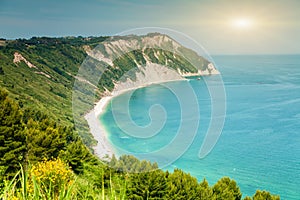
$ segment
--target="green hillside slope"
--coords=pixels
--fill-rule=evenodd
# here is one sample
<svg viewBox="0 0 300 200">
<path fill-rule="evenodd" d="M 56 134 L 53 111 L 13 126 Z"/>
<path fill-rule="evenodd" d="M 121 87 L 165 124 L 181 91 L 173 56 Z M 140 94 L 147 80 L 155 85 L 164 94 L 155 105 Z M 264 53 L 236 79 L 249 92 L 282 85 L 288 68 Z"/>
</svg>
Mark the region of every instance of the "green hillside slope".
<svg viewBox="0 0 300 200">
<path fill-rule="evenodd" d="M 142 66 L 147 62 L 165 65 L 175 70 L 178 69 L 184 73 L 186 72 L 197 73 L 197 70 L 206 70 L 209 62 L 192 51 L 182 46 L 167 36 L 156 33 L 143 36 L 135 36 L 113 37 L 111 40 L 107 37 L 90 37 L 86 38 L 80 37 L 49 38 L 45 37 L 27 39 L 7 40 L 1 40 L 0 45 L 0 86 L 7 88 L 12 95 L 18 102 L 20 106 L 30 107 L 48 114 L 52 118 L 56 121 L 61 121 L 62 124 L 69 125 L 73 124 L 72 101 L 72 92 L 77 73 L 82 63 L 86 60 L 94 60 L 86 53 L 96 47 L 97 51 L 102 49 L 103 55 L 112 60 L 112 64 L 107 67 L 98 83 L 95 83 L 97 93 L 97 99 L 101 98 L 105 90 L 112 91 L 114 87 L 114 83 L 128 71 L 137 67 L 137 63 Z M 93 105 L 90 100 L 94 98 L 89 92 L 83 94 L 80 102 L 83 106 L 81 112 L 74 114 L 81 119 L 80 121 L 79 132 L 85 144 L 92 146 L 95 142 L 89 133 L 88 128 L 83 116 Z M 116 49 L 116 46 L 105 47 L 110 41 L 117 42 L 124 41 L 129 43 L 136 40 L 139 41 L 137 48 L 116 58 L 112 59 L 113 54 L 109 54 L 108 49 L 113 49 L 117 52 L 123 49 Z M 182 53 L 191 55 L 192 61 L 187 61 L 182 55 Z M 143 45 L 147 45 L 146 39 L 151 41 L 154 45 L 142 49 Z M 85 79 L 81 79 L 82 85 L 86 84 Z M 200 69 L 195 69 L 194 65 L 198 65 Z M 172 52 L 167 50 L 177 48 Z M 160 47 L 168 48 L 166 51 Z M 164 39 L 164 43 L 158 40 Z M 155 43 L 160 42 L 160 46 Z"/>
</svg>

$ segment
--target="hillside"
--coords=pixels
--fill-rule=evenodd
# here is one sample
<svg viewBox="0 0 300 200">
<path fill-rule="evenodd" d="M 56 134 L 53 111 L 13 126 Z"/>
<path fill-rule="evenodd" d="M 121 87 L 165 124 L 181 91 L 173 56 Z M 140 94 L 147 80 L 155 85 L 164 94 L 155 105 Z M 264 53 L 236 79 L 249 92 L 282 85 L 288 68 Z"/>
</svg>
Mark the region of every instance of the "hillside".
<svg viewBox="0 0 300 200">
<path fill-rule="evenodd" d="M 54 38 L 48 38 L 44 37 L 38 38 L 35 37 L 28 40 L 22 39 L 4 41 L 0 47 L 0 71 L 2 72 L 0 76 L 0 85 L 10 91 L 14 99 L 18 100 L 19 105 L 32 108 L 45 113 L 56 121 L 60 121 L 64 124 L 72 125 L 72 115 L 71 98 L 74 79 L 80 65 L 87 55 L 83 49 L 83 45 L 95 46 L 107 37 L 84 38 L 80 37 Z M 91 139 L 85 138 L 87 144 L 91 143 Z M 86 133 L 89 130 L 85 129 Z"/>
<path fill-rule="evenodd" d="M 72 94 L 81 85 L 79 92 L 82 96 L 76 100 L 80 108 L 74 114 L 75 118 L 82 119 L 78 131 L 85 144 L 91 147 L 94 142 L 82 116 L 95 105 L 92 102 L 111 92 L 120 85 L 141 80 L 138 84 L 144 84 L 147 80 L 151 82 L 157 76 L 161 77 L 156 81 L 161 81 L 166 79 L 163 74 L 168 74 L 168 78 L 183 78 L 188 75 L 205 75 L 218 73 L 209 62 L 192 51 L 181 46 L 167 36 L 158 34 L 151 34 L 146 36 L 132 36 L 112 38 L 108 43 L 106 37 L 100 37 L 34 38 L 27 40 L 22 39 L 11 41 L 0 39 L 0 189 L 0 199 L 154 199 L 238 199 L 242 199 L 242 194 L 236 182 L 228 177 L 223 177 L 213 185 L 209 185 L 205 178 L 201 182 L 189 174 L 177 169 L 172 172 L 159 170 L 157 164 L 138 160 L 132 156 L 125 155 L 117 159 L 113 157 L 109 162 L 101 161 L 87 149 L 73 127 Z M 281 199 L 277 196 L 272 195 L 268 192 L 258 190 L 252 197 L 244 197 L 245 200 Z M 124 40 L 137 44 L 133 49 L 122 46 Z M 97 67 L 88 72 L 89 67 Z M 165 48 L 158 48 L 158 44 Z M 77 73 L 81 70 L 86 73 Z"/>
<path fill-rule="evenodd" d="M 67 125 L 73 124 L 73 114 L 80 119 L 78 130 L 85 144 L 92 146 L 95 142 L 89 133 L 86 123 L 83 118 L 84 114 L 93 107 L 94 97 L 94 93 L 96 96 L 96 100 L 114 89 L 117 83 L 119 83 L 133 70 L 129 78 L 134 80 L 137 71 L 144 73 L 149 65 L 154 64 L 172 69 L 177 72 L 180 76 L 197 75 L 208 75 L 217 72 L 212 65 L 208 61 L 191 50 L 184 47 L 168 36 L 157 33 L 153 33 L 145 36 L 117 36 L 109 38 L 107 37 L 66 37 L 60 38 L 34 37 L 30 39 L 5 40 L 1 38 L 0 49 L 0 86 L 7 88 L 14 99 L 16 99 L 21 107 L 29 107 L 48 114 L 53 119 Z M 80 109 L 76 112 L 72 113 L 72 93 L 75 82 L 75 89 L 78 85 L 86 90 L 80 93 L 80 98 L 77 103 Z M 78 76 L 78 69 L 88 69 L 81 66 L 97 66 L 92 72 L 82 73 L 87 76 Z"/>
</svg>

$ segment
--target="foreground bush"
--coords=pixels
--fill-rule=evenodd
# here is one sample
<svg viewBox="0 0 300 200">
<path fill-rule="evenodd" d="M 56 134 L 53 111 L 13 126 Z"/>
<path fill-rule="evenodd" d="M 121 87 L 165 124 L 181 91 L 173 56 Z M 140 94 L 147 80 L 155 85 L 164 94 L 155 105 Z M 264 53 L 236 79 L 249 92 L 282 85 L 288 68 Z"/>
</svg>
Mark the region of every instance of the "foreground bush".
<svg viewBox="0 0 300 200">
<path fill-rule="evenodd" d="M 70 169 L 64 162 L 59 159 L 54 160 L 46 160 L 35 165 L 31 169 L 24 171 L 22 167 L 20 171 L 19 171 L 11 181 L 4 181 L 4 185 L 3 192 L 0 196 L 0 198 L 4 200 L 17 199 L 45 199 L 49 200 L 64 199 L 74 199 L 72 198 L 75 194 L 73 189 L 75 177 L 73 173 Z"/>
<path fill-rule="evenodd" d="M 21 170 L 10 180 L 4 180 L 2 188 L 0 188 L 0 200 L 66 200 L 105 199 L 125 199 L 126 183 L 122 178 L 117 177 L 109 177 L 108 184 L 105 184 L 103 169 L 96 167 L 90 169 L 86 169 L 86 174 L 79 175 L 75 175 L 68 165 L 58 158 L 59 159 L 45 160 L 34 165 L 25 170 L 21 166 Z M 99 174 L 99 182 L 96 183 L 91 177 L 94 177 Z"/>
<path fill-rule="evenodd" d="M 29 188 L 29 192 L 31 193 L 38 189 L 40 194 L 43 198 L 52 199 L 56 199 L 65 195 L 69 196 L 72 194 L 68 194 L 72 188 L 74 181 L 74 175 L 70 168 L 60 159 L 56 159 L 54 160 L 46 160 L 42 162 L 38 163 L 32 167 L 30 171 L 30 175 L 32 183 Z"/>
</svg>

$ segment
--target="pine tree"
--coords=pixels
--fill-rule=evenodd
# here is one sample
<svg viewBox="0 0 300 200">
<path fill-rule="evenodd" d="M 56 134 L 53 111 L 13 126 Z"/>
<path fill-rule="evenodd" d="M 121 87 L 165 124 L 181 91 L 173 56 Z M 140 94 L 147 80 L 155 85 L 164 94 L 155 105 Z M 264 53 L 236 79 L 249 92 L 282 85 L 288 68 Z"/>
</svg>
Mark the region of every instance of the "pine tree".
<svg viewBox="0 0 300 200">
<path fill-rule="evenodd" d="M 64 132 L 61 132 L 59 128 L 56 124 L 48 119 L 45 119 L 40 122 L 30 119 L 26 125 L 27 127 L 26 136 L 27 152 L 28 160 L 31 162 L 35 162 L 43 160 L 41 159 L 46 159 L 57 158 L 61 151 L 65 149 L 66 143 L 66 138 Z"/>
<path fill-rule="evenodd" d="M 279 196 L 271 195 L 270 192 L 257 190 L 253 197 L 253 200 L 280 200 L 280 197 Z"/>
<path fill-rule="evenodd" d="M 153 199 L 162 199 L 166 197 L 167 190 L 167 186 L 166 177 L 164 172 L 160 170 L 155 170 L 155 171 L 133 174 L 130 175 L 130 180 L 127 186 L 127 190 L 126 190 L 128 198 L 131 199 L 135 200 L 140 199 L 144 200 Z"/>
<path fill-rule="evenodd" d="M 158 167 L 157 163 L 153 163 L 153 164 L 149 161 L 142 160 L 142 161 L 131 155 L 122 155 L 117 162 L 113 163 L 113 165 L 111 164 L 112 168 L 113 166 L 117 172 L 132 173 L 146 172 L 158 169 Z"/>
<path fill-rule="evenodd" d="M 234 180 L 232 180 L 228 177 L 222 177 L 213 187 L 213 193 L 217 200 L 240 200 L 242 196 L 242 195 L 239 188 Z"/>
<path fill-rule="evenodd" d="M 22 123 L 22 115 L 19 109 L 17 104 L 12 101 L 8 96 L 8 92 L 0 88 L 0 166 L 4 167 L 3 171 L 8 177 L 13 176 L 16 171 L 19 170 L 20 164 L 24 164 L 25 158 L 25 152 L 26 148 L 25 144 L 26 138 L 24 132 L 24 126 Z"/>
<path fill-rule="evenodd" d="M 74 141 L 69 144 L 68 145 L 66 151 L 62 152 L 60 156 L 64 161 L 68 163 L 72 170 L 77 174 L 79 174 L 83 172 L 84 163 L 90 156 L 88 149 L 84 146 L 82 142 L 78 139 L 77 141 Z"/>
<path fill-rule="evenodd" d="M 173 173 L 171 173 L 168 177 L 168 198 L 170 199 L 179 200 L 184 199 L 188 200 L 201 199 L 200 186 L 196 178 L 191 176 L 190 174 L 186 173 L 179 169 L 175 169 Z"/>
<path fill-rule="evenodd" d="M 210 187 L 206 179 L 205 179 L 199 184 L 200 198 L 202 200 L 215 200 L 215 197 L 214 197 L 212 188 Z"/>
</svg>

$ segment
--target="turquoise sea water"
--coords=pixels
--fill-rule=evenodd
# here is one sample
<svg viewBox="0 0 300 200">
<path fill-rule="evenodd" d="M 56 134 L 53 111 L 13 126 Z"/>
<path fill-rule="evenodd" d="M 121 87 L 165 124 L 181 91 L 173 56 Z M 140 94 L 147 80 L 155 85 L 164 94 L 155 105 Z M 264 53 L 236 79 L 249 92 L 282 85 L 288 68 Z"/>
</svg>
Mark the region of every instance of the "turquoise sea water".
<svg viewBox="0 0 300 200">
<path fill-rule="evenodd" d="M 218 142 L 210 154 L 203 159 L 198 159 L 198 153 L 209 125 L 211 114 L 211 100 L 204 80 L 213 81 L 215 76 L 204 77 L 201 81 L 194 79 L 189 81 L 195 92 L 199 106 L 200 124 L 196 136 L 188 150 L 177 160 L 165 169 L 171 170 L 175 168 L 180 168 L 192 174 L 201 180 L 205 177 L 211 185 L 224 176 L 229 176 L 237 181 L 244 196 L 254 194 L 257 189 L 264 189 L 280 195 L 282 199 L 300 199 L 300 64 L 300 55 L 269 55 L 267 56 L 215 56 L 214 60 L 222 74 L 227 100 L 227 108 L 224 128 Z M 160 104 L 165 110 L 168 118 L 164 127 L 154 137 L 141 139 L 131 137 L 122 131 L 115 122 L 112 112 L 112 108 L 108 106 L 100 119 L 109 133 L 109 138 L 118 153 L 122 154 L 122 149 L 135 154 L 142 152 L 150 152 L 162 148 L 174 138 L 181 122 L 180 102 L 172 92 L 162 85 L 153 85 L 148 87 L 136 90 L 130 100 L 129 107 L 132 119 L 136 125 L 145 126 L 151 122 L 148 112 L 151 105 Z M 181 88 L 185 81 L 167 83 L 174 87 Z M 113 99 L 116 103 L 126 98 L 126 93 Z M 160 164 L 160 159 L 164 159 L 163 155 L 155 160 Z M 123 112 L 121 108 L 114 113 Z M 188 123 L 193 123 L 193 116 Z M 128 126 L 132 125 L 128 121 Z"/>
</svg>

